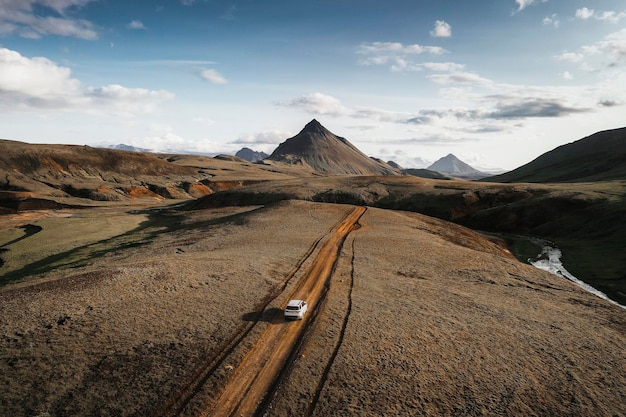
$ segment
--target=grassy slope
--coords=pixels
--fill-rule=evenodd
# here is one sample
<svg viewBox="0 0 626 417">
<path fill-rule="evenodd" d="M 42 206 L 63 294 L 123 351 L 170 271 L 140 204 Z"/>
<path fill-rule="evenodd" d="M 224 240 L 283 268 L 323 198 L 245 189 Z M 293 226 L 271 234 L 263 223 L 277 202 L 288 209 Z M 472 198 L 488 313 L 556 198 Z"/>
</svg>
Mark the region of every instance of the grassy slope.
<svg viewBox="0 0 626 417">
<path fill-rule="evenodd" d="M 603 181 L 626 178 L 626 128 L 600 132 L 575 142 L 561 146 L 542 155 L 533 161 L 510 172 L 485 179 L 485 181 L 508 183 L 513 182 L 531 182 L 538 183 Z"/>
</svg>

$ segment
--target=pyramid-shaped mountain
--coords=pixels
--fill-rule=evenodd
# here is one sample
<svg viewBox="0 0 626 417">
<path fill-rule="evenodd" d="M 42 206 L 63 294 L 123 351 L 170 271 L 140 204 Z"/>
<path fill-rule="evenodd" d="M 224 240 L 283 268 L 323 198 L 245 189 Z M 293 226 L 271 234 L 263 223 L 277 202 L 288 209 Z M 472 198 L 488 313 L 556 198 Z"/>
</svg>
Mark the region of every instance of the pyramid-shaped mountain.
<svg viewBox="0 0 626 417">
<path fill-rule="evenodd" d="M 447 174 L 457 177 L 467 179 L 479 179 L 488 176 L 488 174 L 483 173 L 457 158 L 454 154 L 448 154 L 448 155 L 438 160 L 426 169 Z"/>
<path fill-rule="evenodd" d="M 317 171 L 334 175 L 393 175 L 397 173 L 394 168 L 385 163 L 373 159 L 365 155 L 346 139 L 335 135 L 314 119 L 306 125 L 300 133 L 280 144 L 268 159 L 276 161 L 291 163 L 305 163 Z"/>
</svg>

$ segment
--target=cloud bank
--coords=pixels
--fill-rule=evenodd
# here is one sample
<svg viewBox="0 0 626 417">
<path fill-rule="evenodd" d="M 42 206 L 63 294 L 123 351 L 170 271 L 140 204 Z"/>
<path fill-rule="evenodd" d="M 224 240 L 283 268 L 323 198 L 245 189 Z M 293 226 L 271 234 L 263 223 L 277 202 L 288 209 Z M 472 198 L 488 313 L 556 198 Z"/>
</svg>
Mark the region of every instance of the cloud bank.
<svg viewBox="0 0 626 417">
<path fill-rule="evenodd" d="M 175 95 L 163 90 L 152 90 L 140 88 L 129 88 L 116 84 L 100 87 L 83 87 L 78 79 L 72 78 L 70 68 L 60 66 L 46 58 L 40 57 L 28 58 L 15 51 L 0 47 L 0 109 L 7 111 L 34 109 L 90 111 L 112 111 L 126 115 L 152 112 L 161 101 L 172 99 Z"/>
<path fill-rule="evenodd" d="M 75 18 L 71 16 L 73 10 L 83 7 L 96 0 L 1 0 L 0 6 L 0 31 L 5 34 L 15 33 L 25 38 L 37 39 L 47 35 L 51 35 L 67 37 L 72 37 L 89 40 L 94 40 L 99 37 L 93 24 L 87 20 Z"/>
</svg>

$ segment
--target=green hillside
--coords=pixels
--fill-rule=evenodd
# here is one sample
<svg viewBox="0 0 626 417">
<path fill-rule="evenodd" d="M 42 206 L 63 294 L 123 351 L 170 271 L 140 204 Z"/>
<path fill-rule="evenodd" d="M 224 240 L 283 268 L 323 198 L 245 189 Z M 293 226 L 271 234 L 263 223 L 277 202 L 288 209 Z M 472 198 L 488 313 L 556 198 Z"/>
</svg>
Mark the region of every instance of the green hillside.
<svg viewBox="0 0 626 417">
<path fill-rule="evenodd" d="M 600 132 L 574 142 L 560 146 L 551 151 L 546 153 L 529 163 L 509 172 L 481 180 L 485 181 L 510 183 L 515 182 L 548 183 L 563 182 L 590 182 L 626 179 L 626 128 L 622 128 Z"/>
</svg>

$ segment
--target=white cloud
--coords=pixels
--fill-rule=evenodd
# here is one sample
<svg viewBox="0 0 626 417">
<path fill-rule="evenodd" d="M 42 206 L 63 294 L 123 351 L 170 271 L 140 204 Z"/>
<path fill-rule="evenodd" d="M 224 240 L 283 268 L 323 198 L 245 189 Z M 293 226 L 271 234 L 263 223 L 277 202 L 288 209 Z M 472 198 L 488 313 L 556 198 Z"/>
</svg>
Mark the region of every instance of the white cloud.
<svg viewBox="0 0 626 417">
<path fill-rule="evenodd" d="M 192 121 L 199 124 L 207 126 L 210 126 L 215 124 L 215 122 L 213 119 L 205 117 L 199 116 L 192 118 Z"/>
<path fill-rule="evenodd" d="M 205 80 L 211 83 L 216 84 L 227 84 L 228 82 L 217 70 L 211 69 L 203 69 L 199 74 L 200 77 Z"/>
<path fill-rule="evenodd" d="M 152 111 L 159 102 L 174 98 L 173 94 L 162 90 L 158 91 L 138 88 L 129 88 L 118 85 L 110 85 L 98 88 L 90 87 L 84 88 L 79 81 L 71 76 L 70 68 L 60 66 L 44 57 L 27 58 L 17 52 L 4 48 L 0 48 L 0 108 L 6 111 L 36 108 L 41 109 L 95 111 L 111 110 L 125 114 L 143 113 Z"/>
<path fill-rule="evenodd" d="M 564 52 L 562 53 L 554 56 L 554 59 L 558 61 L 562 61 L 574 63 L 578 63 L 583 61 L 584 57 L 585 56 L 581 53 L 568 52 Z"/>
<path fill-rule="evenodd" d="M 372 121 L 387 123 L 405 123 L 403 122 L 414 115 L 406 113 L 387 111 L 385 110 L 369 108 L 361 108 L 352 110 L 350 116 L 357 119 L 366 119 Z"/>
<path fill-rule="evenodd" d="M 437 20 L 435 23 L 434 29 L 430 32 L 430 35 L 434 37 L 451 37 L 452 35 L 452 30 L 450 25 L 446 22 L 441 20 Z"/>
<path fill-rule="evenodd" d="M 445 62 L 437 63 L 439 62 L 412 63 L 402 58 L 396 58 L 393 65 L 391 66 L 391 70 L 395 72 L 399 72 L 403 71 L 408 72 L 410 71 L 415 72 L 426 70 L 437 72 L 449 72 L 462 71 L 465 67 L 465 65 L 452 62 Z"/>
<path fill-rule="evenodd" d="M 51 35 L 80 38 L 90 40 L 98 39 L 98 35 L 92 23 L 86 20 L 71 17 L 70 12 L 77 8 L 83 7 L 89 3 L 98 0 L 22 0 L 18 1 L 2 0 L 0 4 L 0 26 L 4 33 L 16 33 L 25 38 L 39 38 L 46 35 Z"/>
<path fill-rule="evenodd" d="M 622 19 L 626 18 L 626 11 L 618 12 L 611 11 L 607 11 L 598 14 L 595 16 L 597 20 L 606 21 L 615 24 L 619 23 Z"/>
<path fill-rule="evenodd" d="M 455 72 L 448 74 L 434 74 L 427 76 L 430 80 L 438 84 L 469 84 L 490 85 L 494 82 L 477 74 L 468 72 Z"/>
<path fill-rule="evenodd" d="M 546 2 L 549 0 L 515 0 L 515 1 L 518 5 L 518 9 L 517 11 L 519 12 L 531 5 L 540 2 Z"/>
<path fill-rule="evenodd" d="M 596 46 L 597 48 L 607 54 L 615 60 L 622 61 L 626 61 L 626 28 L 621 30 L 613 33 L 606 36 L 604 40 L 597 43 Z"/>
<path fill-rule="evenodd" d="M 241 136 L 235 141 L 232 143 L 242 145 L 249 145 L 253 144 L 258 145 L 275 145 L 280 143 L 294 134 L 280 130 L 269 130 L 271 131 L 260 132 L 253 134 L 249 134 Z"/>
<path fill-rule="evenodd" d="M 440 72 L 449 72 L 462 71 L 465 67 L 465 65 L 451 62 L 436 63 L 430 62 L 428 63 L 419 64 L 426 69 L 433 71 Z"/>
<path fill-rule="evenodd" d="M 280 106 L 300 109 L 315 115 L 325 115 L 337 117 L 339 116 L 348 114 L 349 110 L 336 98 L 322 93 L 318 92 L 290 100 L 276 103 L 276 104 Z"/>
<path fill-rule="evenodd" d="M 596 12 L 595 10 L 585 7 L 576 10 L 575 17 L 579 19 L 586 20 L 593 18 L 600 21 L 607 21 L 611 23 L 615 24 L 619 23 L 622 19 L 626 18 L 626 10 L 621 12 L 612 11 L 608 11 Z"/>
<path fill-rule="evenodd" d="M 387 54 L 410 55 L 428 53 L 438 55 L 448 52 L 443 48 L 435 46 L 424 46 L 417 44 L 412 44 L 406 45 L 396 42 L 375 42 L 371 43 L 362 43 L 356 52 L 365 55 L 374 54 L 372 55 Z"/>
<path fill-rule="evenodd" d="M 574 77 L 569 71 L 565 71 L 562 75 L 563 79 L 568 80 L 573 80 L 574 78 Z"/>
<path fill-rule="evenodd" d="M 554 14 L 550 16 L 546 16 L 543 20 L 543 25 L 546 26 L 552 26 L 555 28 L 559 28 L 560 24 L 560 20 L 558 18 L 557 14 Z"/>
<path fill-rule="evenodd" d="M 139 20 L 132 20 L 127 26 L 127 28 L 135 30 L 145 30 L 146 28 L 143 23 Z"/>
<path fill-rule="evenodd" d="M 358 65 L 366 66 L 381 65 L 390 65 L 390 69 L 395 72 L 410 71 L 420 71 L 426 68 L 424 64 L 414 63 L 415 56 L 424 54 L 441 55 L 449 52 L 443 48 L 434 46 L 424 46 L 417 44 L 406 45 L 396 42 L 374 42 L 372 43 L 362 43 L 357 50 L 356 53 L 365 57 L 357 61 Z"/>
<path fill-rule="evenodd" d="M 576 18 L 582 19 L 585 20 L 590 19 L 594 14 L 595 13 L 593 9 L 589 9 L 586 7 L 584 7 L 580 9 L 577 9 L 575 14 Z"/>
<path fill-rule="evenodd" d="M 607 35 L 604 39 L 593 44 L 580 47 L 578 52 L 564 52 L 553 57 L 558 61 L 573 63 L 578 64 L 580 68 L 588 72 L 596 72 L 603 68 L 623 73 L 626 62 L 626 29 L 621 30 Z M 601 60 L 595 59 L 600 56 Z"/>
<path fill-rule="evenodd" d="M 155 110 L 157 104 L 163 101 L 173 99 L 174 94 L 164 90 L 152 90 L 141 88 L 129 88 L 116 84 L 95 88 L 89 88 L 86 92 L 86 96 L 90 98 L 93 104 L 110 106 L 123 115 L 127 116 L 142 113 L 149 113 Z"/>
<path fill-rule="evenodd" d="M 71 78 L 71 72 L 69 68 L 58 66 L 47 58 L 39 57 L 28 59 L 17 52 L 4 48 L 0 48 L 0 94 L 0 104 L 10 105 L 11 101 L 15 100 L 16 105 L 38 104 L 46 108 L 46 103 L 51 106 L 60 105 L 67 105 L 80 95 L 80 81 Z M 11 95 L 11 100 L 6 96 Z"/>
</svg>

